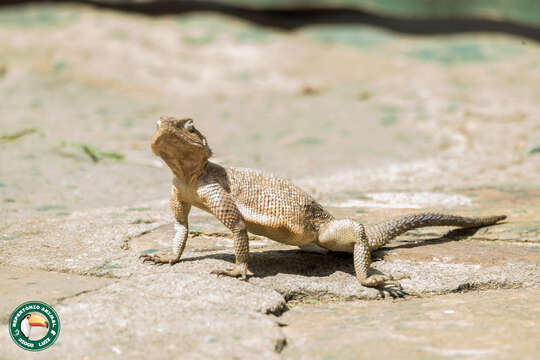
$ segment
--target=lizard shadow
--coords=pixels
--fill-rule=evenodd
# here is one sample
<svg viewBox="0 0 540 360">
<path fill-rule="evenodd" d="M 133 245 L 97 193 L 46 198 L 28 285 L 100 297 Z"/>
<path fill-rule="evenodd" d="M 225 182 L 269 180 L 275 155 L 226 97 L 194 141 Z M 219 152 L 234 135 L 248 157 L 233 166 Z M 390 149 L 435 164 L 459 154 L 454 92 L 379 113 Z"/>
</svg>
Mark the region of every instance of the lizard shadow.
<svg viewBox="0 0 540 360">
<path fill-rule="evenodd" d="M 386 252 L 393 249 L 406 248 L 413 248 L 421 246 L 441 244 L 449 242 L 459 241 L 467 238 L 474 235 L 482 227 L 477 227 L 473 228 L 460 228 L 449 231 L 441 237 L 435 238 L 426 239 L 415 242 L 410 242 L 395 244 L 396 243 L 391 243 L 381 249 L 377 250 L 377 253 L 381 253 Z"/>
<path fill-rule="evenodd" d="M 355 276 L 353 261 L 353 256 L 351 253 L 333 252 L 326 254 L 312 253 L 294 249 L 292 250 L 270 250 L 254 251 L 250 252 L 249 261 L 249 268 L 253 273 L 252 277 L 259 278 L 263 278 L 283 274 L 299 275 L 313 277 L 324 277 L 340 271 Z M 402 248 L 412 248 L 429 245 L 440 244 L 452 241 L 458 241 L 473 235 L 480 228 L 471 228 L 469 229 L 458 229 L 452 230 L 438 238 L 426 239 L 418 242 L 401 244 L 395 246 L 385 247 L 373 252 L 372 256 L 375 261 L 384 259 L 385 255 L 393 249 Z M 205 259 L 210 259 L 223 260 L 234 264 L 235 260 L 234 253 L 216 253 L 182 259 L 182 261 L 195 261 Z M 369 271 L 376 274 L 380 272 L 373 268 Z"/>
<path fill-rule="evenodd" d="M 280 274 L 290 274 L 319 277 L 330 275 L 337 271 L 342 271 L 350 274 L 354 276 L 354 269 L 352 261 L 352 254 L 347 253 L 331 252 L 327 254 L 310 253 L 300 250 L 265 250 L 261 251 L 251 251 L 249 257 L 249 268 L 255 278 L 263 278 Z M 210 259 L 223 260 L 232 264 L 236 263 L 234 253 L 215 253 L 201 256 L 195 256 L 183 259 L 181 261 L 196 261 L 204 259 Z"/>
</svg>

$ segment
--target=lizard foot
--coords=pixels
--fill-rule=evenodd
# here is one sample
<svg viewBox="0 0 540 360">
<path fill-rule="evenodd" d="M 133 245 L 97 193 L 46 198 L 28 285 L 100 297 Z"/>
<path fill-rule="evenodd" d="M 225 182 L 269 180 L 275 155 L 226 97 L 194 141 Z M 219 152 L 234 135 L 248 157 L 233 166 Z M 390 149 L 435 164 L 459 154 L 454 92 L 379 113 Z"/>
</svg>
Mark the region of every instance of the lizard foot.
<svg viewBox="0 0 540 360">
<path fill-rule="evenodd" d="M 244 280 L 246 279 L 248 271 L 247 270 L 247 264 L 243 263 L 239 264 L 235 264 L 233 268 L 226 269 L 222 270 L 213 270 L 210 274 L 223 275 L 233 277 L 240 277 Z"/>
<path fill-rule="evenodd" d="M 160 265 L 167 264 L 173 265 L 179 261 L 178 257 L 175 256 L 171 254 L 157 254 L 153 255 L 147 254 L 143 254 L 138 257 L 142 260 L 143 264 L 145 262 L 150 262 L 154 264 Z"/>
<path fill-rule="evenodd" d="M 407 275 L 398 277 L 400 278 L 395 278 L 390 275 L 379 274 L 375 274 L 363 279 L 361 279 L 360 282 L 363 286 L 370 287 L 377 287 L 382 286 L 386 284 L 392 284 L 400 286 L 399 285 L 399 280 L 401 280 L 409 277 Z"/>
<path fill-rule="evenodd" d="M 380 294 L 382 298 L 386 298 L 388 296 L 395 299 L 405 297 L 403 296 L 409 295 L 401 286 L 398 280 L 408 278 L 408 276 L 400 276 L 399 278 L 395 278 L 389 275 L 379 274 L 374 274 L 364 279 L 360 279 L 361 285 L 368 287 L 373 287 L 378 288 Z"/>
</svg>

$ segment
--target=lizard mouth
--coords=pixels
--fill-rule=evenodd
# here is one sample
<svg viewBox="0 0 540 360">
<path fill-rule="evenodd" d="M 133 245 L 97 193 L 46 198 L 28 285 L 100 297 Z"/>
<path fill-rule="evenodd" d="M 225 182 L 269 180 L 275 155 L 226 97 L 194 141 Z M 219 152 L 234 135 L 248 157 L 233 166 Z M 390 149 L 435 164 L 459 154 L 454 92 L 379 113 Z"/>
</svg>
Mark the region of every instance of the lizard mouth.
<svg viewBox="0 0 540 360">
<path fill-rule="evenodd" d="M 158 153 L 159 149 L 165 147 L 173 145 L 175 147 L 181 147 L 187 145 L 189 146 L 207 150 L 210 150 L 207 143 L 206 139 L 199 140 L 187 135 L 173 131 L 163 131 L 158 129 L 152 140 L 151 145 L 152 150 L 154 154 L 159 155 Z"/>
<path fill-rule="evenodd" d="M 212 152 L 205 137 L 190 123 L 188 127 L 184 125 L 190 119 L 184 119 L 180 120 L 162 117 L 156 124 L 156 130 L 151 142 L 151 148 L 154 155 L 162 157 L 166 154 L 174 157 L 174 154 L 180 154 L 187 150 L 191 152 L 198 152 L 202 150 L 207 153 L 207 158 L 212 157 Z"/>
</svg>

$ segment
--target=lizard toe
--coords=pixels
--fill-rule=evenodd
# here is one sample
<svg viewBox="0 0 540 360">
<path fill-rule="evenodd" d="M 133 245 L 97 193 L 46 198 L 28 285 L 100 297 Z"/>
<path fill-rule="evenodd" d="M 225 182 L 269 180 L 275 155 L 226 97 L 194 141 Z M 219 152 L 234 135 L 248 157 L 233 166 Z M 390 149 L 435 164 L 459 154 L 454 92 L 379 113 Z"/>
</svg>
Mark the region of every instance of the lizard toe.
<svg viewBox="0 0 540 360">
<path fill-rule="evenodd" d="M 233 277 L 237 277 L 241 275 L 240 273 L 233 268 L 228 268 L 230 269 L 218 269 L 211 271 L 211 274 L 228 276 Z"/>
<path fill-rule="evenodd" d="M 363 286 L 370 287 L 377 287 L 385 284 L 386 283 L 390 283 L 395 281 L 392 277 L 392 276 L 381 274 L 376 274 L 368 277 L 364 279 L 359 280 Z"/>
<path fill-rule="evenodd" d="M 145 262 L 149 262 L 157 265 L 170 264 L 172 265 L 176 259 L 171 257 L 170 255 L 162 254 L 157 254 L 153 255 L 147 254 L 143 254 L 138 258 L 141 258 L 143 263 Z"/>
<path fill-rule="evenodd" d="M 247 277 L 247 266 L 244 264 L 238 264 L 233 267 L 234 268 L 212 270 L 211 274 L 222 275 L 233 277 L 240 277 L 245 280 Z"/>
</svg>

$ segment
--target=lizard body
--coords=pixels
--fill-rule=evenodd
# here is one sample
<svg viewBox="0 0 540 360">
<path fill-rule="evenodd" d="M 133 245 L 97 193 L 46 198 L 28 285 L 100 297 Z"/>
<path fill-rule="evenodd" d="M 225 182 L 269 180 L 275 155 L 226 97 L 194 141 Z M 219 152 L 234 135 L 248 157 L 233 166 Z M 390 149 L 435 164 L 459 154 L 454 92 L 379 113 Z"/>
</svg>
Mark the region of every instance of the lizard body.
<svg viewBox="0 0 540 360">
<path fill-rule="evenodd" d="M 249 251 L 248 232 L 264 236 L 284 244 L 301 246 L 314 244 L 329 250 L 353 253 L 356 276 L 363 286 L 377 286 L 394 279 L 382 274 L 368 275 L 372 252 L 400 234 L 412 229 L 427 226 L 448 226 L 475 227 L 493 225 L 507 216 L 479 217 L 466 217 L 429 213 L 408 215 L 373 225 L 367 225 L 351 219 L 336 219 L 305 191 L 288 181 L 256 170 L 221 166 L 208 161 L 212 154 L 205 137 L 194 127 L 192 119 L 180 119 L 169 117 L 160 117 L 151 145 L 153 153 L 162 158 L 174 174 L 171 196 L 171 208 L 176 220 L 172 254 L 140 255 L 145 261 L 174 264 L 179 261 L 186 244 L 188 233 L 188 215 L 192 205 L 212 214 L 233 233 L 236 262 L 234 268 L 212 271 L 217 274 L 246 278 Z"/>
</svg>

